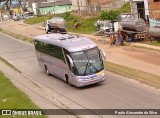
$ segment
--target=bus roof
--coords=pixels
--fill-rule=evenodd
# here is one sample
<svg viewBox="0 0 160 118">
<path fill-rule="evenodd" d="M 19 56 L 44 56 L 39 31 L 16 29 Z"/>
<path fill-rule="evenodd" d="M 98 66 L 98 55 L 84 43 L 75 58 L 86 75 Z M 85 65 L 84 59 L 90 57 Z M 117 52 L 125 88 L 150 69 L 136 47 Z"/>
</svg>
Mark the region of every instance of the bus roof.
<svg viewBox="0 0 160 118">
<path fill-rule="evenodd" d="M 36 36 L 34 39 L 35 40 L 43 42 L 54 45 L 65 48 L 67 50 L 71 52 L 79 51 L 84 50 L 85 50 L 96 47 L 98 46 L 90 39 L 86 37 L 79 36 L 68 34 L 52 33 L 53 34 L 48 34 Z"/>
</svg>

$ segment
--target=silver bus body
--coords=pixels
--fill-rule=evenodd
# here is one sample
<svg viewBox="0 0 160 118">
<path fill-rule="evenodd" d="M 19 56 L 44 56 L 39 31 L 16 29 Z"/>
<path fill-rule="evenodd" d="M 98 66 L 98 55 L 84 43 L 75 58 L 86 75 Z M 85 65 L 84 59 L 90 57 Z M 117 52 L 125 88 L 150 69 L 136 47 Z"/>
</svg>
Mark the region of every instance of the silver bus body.
<svg viewBox="0 0 160 118">
<path fill-rule="evenodd" d="M 79 37 L 74 35 L 54 33 L 52 34 L 41 35 L 34 38 L 34 41 L 37 58 L 40 67 L 48 73 L 52 74 L 62 79 L 68 83 L 77 87 L 80 87 L 88 85 L 97 83 L 102 82 L 105 80 L 105 72 L 102 59 L 102 54 L 95 43 L 91 40 L 89 38 L 83 37 Z"/>
</svg>

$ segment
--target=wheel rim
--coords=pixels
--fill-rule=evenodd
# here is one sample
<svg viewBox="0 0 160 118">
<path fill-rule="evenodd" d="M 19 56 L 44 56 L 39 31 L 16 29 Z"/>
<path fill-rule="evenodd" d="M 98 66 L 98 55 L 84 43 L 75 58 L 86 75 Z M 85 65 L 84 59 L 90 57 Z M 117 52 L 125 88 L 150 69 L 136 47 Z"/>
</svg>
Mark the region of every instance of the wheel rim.
<svg viewBox="0 0 160 118">
<path fill-rule="evenodd" d="M 49 74 L 48 68 L 46 71 L 47 74 Z"/>
<path fill-rule="evenodd" d="M 45 67 L 46 74 L 49 75 L 50 75 L 49 71 L 47 67 Z"/>
</svg>

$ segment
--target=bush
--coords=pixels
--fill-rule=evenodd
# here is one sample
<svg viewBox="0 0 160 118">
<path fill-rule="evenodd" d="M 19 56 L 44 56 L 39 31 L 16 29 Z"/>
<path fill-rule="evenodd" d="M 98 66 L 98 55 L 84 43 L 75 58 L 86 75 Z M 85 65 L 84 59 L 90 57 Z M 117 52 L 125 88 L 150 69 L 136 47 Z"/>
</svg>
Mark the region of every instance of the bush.
<svg viewBox="0 0 160 118">
<path fill-rule="evenodd" d="M 113 21 L 117 20 L 117 17 L 120 12 L 118 11 L 120 10 L 111 10 L 107 11 L 102 11 L 100 15 L 100 19 L 105 20 L 109 20 Z"/>
<path fill-rule="evenodd" d="M 35 17 L 27 19 L 24 20 L 24 23 L 32 25 L 32 24 L 36 24 L 42 22 L 43 22 L 53 17 L 54 16 L 50 15 L 48 16 L 43 16 Z"/>
<path fill-rule="evenodd" d="M 131 11 L 131 9 L 130 2 L 128 2 L 122 6 L 119 10 L 121 13 L 130 13 Z"/>
</svg>

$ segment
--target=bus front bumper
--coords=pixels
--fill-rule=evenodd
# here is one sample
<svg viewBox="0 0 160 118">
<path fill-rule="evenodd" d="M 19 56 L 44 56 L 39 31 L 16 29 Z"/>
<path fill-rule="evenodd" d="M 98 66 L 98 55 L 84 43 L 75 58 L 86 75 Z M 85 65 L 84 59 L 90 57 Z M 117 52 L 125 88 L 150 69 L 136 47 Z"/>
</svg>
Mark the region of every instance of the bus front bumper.
<svg viewBox="0 0 160 118">
<path fill-rule="evenodd" d="M 105 81 L 105 74 L 101 76 L 96 78 L 80 79 L 78 79 L 75 84 L 76 84 L 77 87 L 81 87 L 93 84 L 99 83 Z"/>
</svg>

